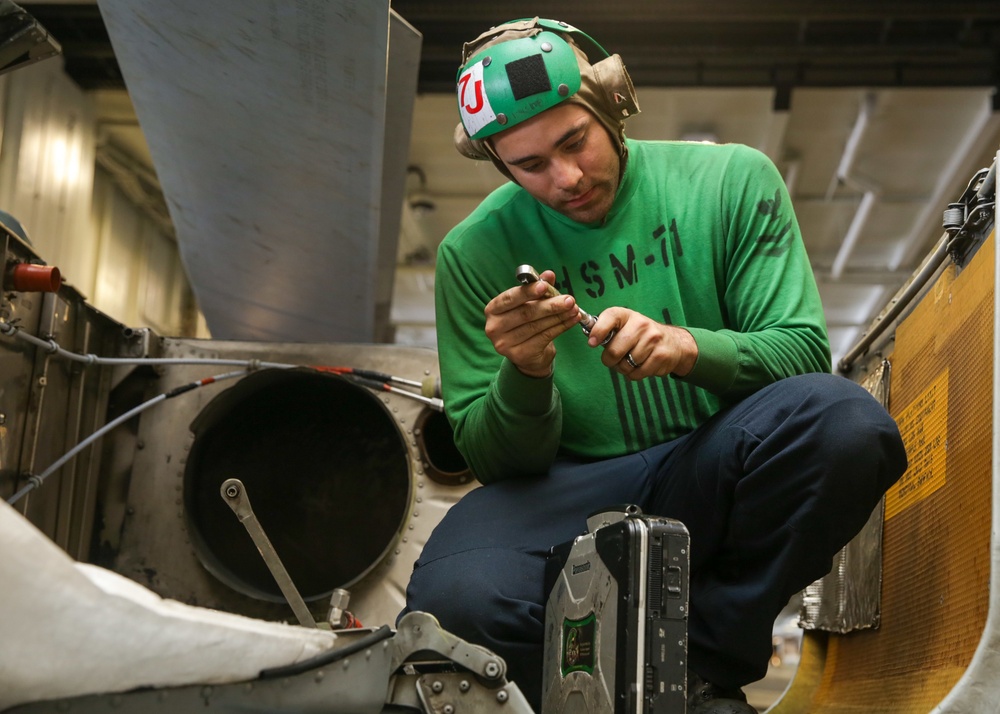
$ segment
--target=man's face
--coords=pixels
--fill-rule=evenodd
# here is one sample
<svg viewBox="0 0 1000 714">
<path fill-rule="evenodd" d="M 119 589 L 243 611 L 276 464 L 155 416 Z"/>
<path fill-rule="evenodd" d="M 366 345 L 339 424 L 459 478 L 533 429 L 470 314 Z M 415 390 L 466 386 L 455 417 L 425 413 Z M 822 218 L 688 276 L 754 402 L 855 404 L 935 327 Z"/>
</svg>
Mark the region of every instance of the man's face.
<svg viewBox="0 0 1000 714">
<path fill-rule="evenodd" d="M 607 131 L 587 109 L 574 103 L 563 103 L 499 133 L 492 138 L 494 149 L 518 183 L 537 200 L 577 222 L 590 223 L 602 220 L 611 208 L 618 187 L 620 159 Z"/>
</svg>

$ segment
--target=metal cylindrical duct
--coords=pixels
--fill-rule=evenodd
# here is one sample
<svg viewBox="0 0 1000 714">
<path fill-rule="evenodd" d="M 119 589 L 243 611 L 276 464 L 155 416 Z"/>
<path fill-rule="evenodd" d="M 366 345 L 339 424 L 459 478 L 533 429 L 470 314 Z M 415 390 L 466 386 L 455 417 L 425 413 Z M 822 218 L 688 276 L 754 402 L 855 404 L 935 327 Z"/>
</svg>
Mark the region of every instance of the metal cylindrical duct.
<svg viewBox="0 0 1000 714">
<path fill-rule="evenodd" d="M 369 391 L 339 376 L 306 369 L 266 370 L 249 376 L 208 403 L 191 425 L 194 439 L 184 476 L 186 515 L 198 558 L 214 576 L 241 593 L 261 600 L 282 601 L 281 593 L 246 531 L 219 495 L 220 484 L 228 478 L 239 478 L 243 482 L 256 515 L 304 600 L 315 600 L 328 596 L 334 589 L 355 583 L 377 564 L 396 539 L 406 516 L 411 489 L 406 446 L 384 404 Z"/>
</svg>

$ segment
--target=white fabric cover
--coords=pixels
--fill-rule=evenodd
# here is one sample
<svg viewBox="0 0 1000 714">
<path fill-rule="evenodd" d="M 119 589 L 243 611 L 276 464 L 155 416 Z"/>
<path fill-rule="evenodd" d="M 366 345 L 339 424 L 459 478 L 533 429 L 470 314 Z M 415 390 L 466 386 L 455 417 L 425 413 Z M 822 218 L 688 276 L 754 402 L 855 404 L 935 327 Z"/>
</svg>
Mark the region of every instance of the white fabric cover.
<svg viewBox="0 0 1000 714">
<path fill-rule="evenodd" d="M 87 694 L 125 691 L 142 686 L 158 687 L 191 684 L 215 684 L 253 679 L 262 669 L 299 662 L 332 647 L 336 636 L 327 631 L 258 620 L 166 600 L 137 583 L 108 570 L 76 562 L 5 502 L 0 504 L 0 710 L 25 702 Z"/>
</svg>

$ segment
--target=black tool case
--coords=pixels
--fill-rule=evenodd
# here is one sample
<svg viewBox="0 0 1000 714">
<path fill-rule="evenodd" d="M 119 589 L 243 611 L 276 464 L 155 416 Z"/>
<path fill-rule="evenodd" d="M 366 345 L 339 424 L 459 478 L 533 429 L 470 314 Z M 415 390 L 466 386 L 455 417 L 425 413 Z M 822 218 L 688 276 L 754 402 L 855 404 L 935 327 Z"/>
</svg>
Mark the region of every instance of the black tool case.
<svg viewBox="0 0 1000 714">
<path fill-rule="evenodd" d="M 542 714 L 587 713 L 618 714 L 683 714 L 686 710 L 687 630 L 690 550 L 688 530 L 679 520 L 645 515 L 634 505 L 599 512 L 588 518 L 588 533 L 552 549 L 546 567 L 545 652 L 544 656 Z"/>
</svg>

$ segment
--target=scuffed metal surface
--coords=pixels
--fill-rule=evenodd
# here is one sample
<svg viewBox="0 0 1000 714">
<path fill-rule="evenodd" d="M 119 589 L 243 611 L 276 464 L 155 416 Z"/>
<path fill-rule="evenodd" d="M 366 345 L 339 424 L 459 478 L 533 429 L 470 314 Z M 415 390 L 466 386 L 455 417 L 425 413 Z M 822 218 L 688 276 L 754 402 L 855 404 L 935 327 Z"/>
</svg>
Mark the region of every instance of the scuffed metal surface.
<svg viewBox="0 0 1000 714">
<path fill-rule="evenodd" d="M 213 337 L 223 339 L 306 341 L 372 341 L 386 106 L 386 79 L 389 20 L 389 0 L 230 0 L 207 3 L 194 0 L 99 0 L 99 4 L 166 197 L 190 280 Z"/>
<path fill-rule="evenodd" d="M 880 619 L 882 571 L 882 545 L 884 500 L 878 505 L 861 531 L 834 557 L 831 573 L 804 589 L 799 625 L 806 629 L 841 633 L 878 627 Z M 891 366 L 887 360 L 883 360 L 859 383 L 884 406 L 888 407 Z"/>
</svg>

